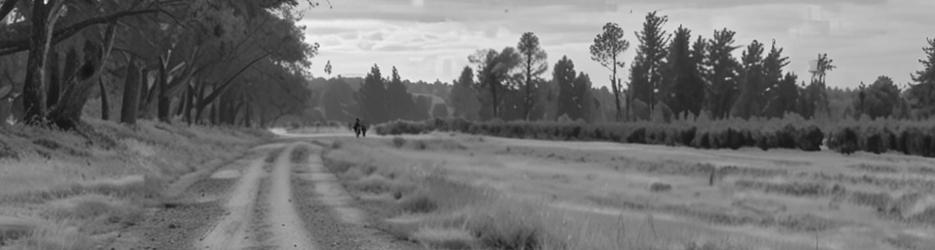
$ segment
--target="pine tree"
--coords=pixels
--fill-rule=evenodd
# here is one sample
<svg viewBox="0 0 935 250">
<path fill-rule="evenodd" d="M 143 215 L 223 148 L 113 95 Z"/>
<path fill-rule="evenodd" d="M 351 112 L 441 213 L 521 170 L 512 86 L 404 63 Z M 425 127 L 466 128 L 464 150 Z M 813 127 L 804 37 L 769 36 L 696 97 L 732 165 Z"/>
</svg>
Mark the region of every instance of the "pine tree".
<svg viewBox="0 0 935 250">
<path fill-rule="evenodd" d="M 388 113 L 388 101 L 386 100 L 387 92 L 387 88 L 379 68 L 376 64 L 366 76 L 363 84 L 357 93 L 358 103 L 359 102 L 362 119 L 369 123 L 381 123 L 389 120 Z"/>
<path fill-rule="evenodd" d="M 575 87 L 576 73 L 573 62 L 564 55 L 555 65 L 552 72 L 553 76 L 553 80 L 558 87 L 559 91 L 557 103 L 558 107 L 558 116 L 567 116 L 573 119 L 577 117 L 578 109 L 578 103 L 575 99 L 579 96 L 575 93 Z"/>
<path fill-rule="evenodd" d="M 687 112 L 698 116 L 704 101 L 704 83 L 698 72 L 698 66 L 693 54 L 698 53 L 690 49 L 690 41 L 691 37 L 690 30 L 681 26 L 675 31 L 673 39 L 669 46 L 667 62 L 664 69 L 663 85 L 660 89 L 659 93 L 665 93 L 666 95 L 659 98 L 664 101 L 674 114 L 680 115 Z"/>
<path fill-rule="evenodd" d="M 935 114 L 935 38 L 927 39 L 928 47 L 923 48 L 926 57 L 918 61 L 923 65 L 923 69 L 914 73 L 911 78 L 917 83 L 911 86 L 908 94 L 911 107 L 916 110 L 917 116 L 927 118 Z"/>
<path fill-rule="evenodd" d="M 733 116 L 747 119 L 758 114 L 761 109 L 764 90 L 766 85 L 765 80 L 763 61 L 763 55 L 764 48 L 762 43 L 754 40 L 743 53 L 742 60 L 742 68 L 740 78 L 740 94 L 733 106 L 731 113 Z"/>
<path fill-rule="evenodd" d="M 738 91 L 737 80 L 739 68 L 739 64 L 733 56 L 733 51 L 740 47 L 734 45 L 735 42 L 734 37 L 736 32 L 725 29 L 719 31 L 715 31 L 713 37 L 709 40 L 706 47 L 707 57 L 704 61 L 706 71 L 704 73 L 705 82 L 711 84 L 706 98 L 708 102 L 706 106 L 711 110 L 712 118 L 719 119 L 723 119 L 728 117 L 734 101 L 737 97 Z"/>
<path fill-rule="evenodd" d="M 620 81 L 617 75 L 618 68 L 623 68 L 626 64 L 618 57 L 630 47 L 629 41 L 623 39 L 624 33 L 623 29 L 616 23 L 606 23 L 603 28 L 603 32 L 596 36 L 593 43 L 590 47 L 591 59 L 597 62 L 612 72 L 610 79 L 612 93 L 614 97 L 615 107 L 615 120 L 620 120 L 622 115 L 620 102 L 621 86 Z M 631 93 L 627 93 L 625 97 L 626 99 L 626 110 L 625 119 L 630 119 L 629 115 L 630 107 Z M 632 86 L 629 86 L 628 91 L 632 90 Z"/>
<path fill-rule="evenodd" d="M 662 73 L 667 52 L 665 47 L 668 42 L 669 38 L 668 34 L 662 28 L 668 20 L 667 16 L 659 16 L 655 11 L 647 14 L 642 31 L 635 33 L 640 44 L 637 49 L 637 55 L 631 69 L 631 77 L 632 91 L 635 98 L 649 104 L 650 114 L 658 101 L 657 94 L 662 81 L 663 75 Z"/>
<path fill-rule="evenodd" d="M 475 87 L 473 70 L 469 67 L 465 67 L 462 72 L 458 80 L 455 81 L 450 92 L 448 101 L 453 110 L 451 116 L 474 120 L 478 119 L 478 112 L 480 109 L 480 104 Z"/>
</svg>

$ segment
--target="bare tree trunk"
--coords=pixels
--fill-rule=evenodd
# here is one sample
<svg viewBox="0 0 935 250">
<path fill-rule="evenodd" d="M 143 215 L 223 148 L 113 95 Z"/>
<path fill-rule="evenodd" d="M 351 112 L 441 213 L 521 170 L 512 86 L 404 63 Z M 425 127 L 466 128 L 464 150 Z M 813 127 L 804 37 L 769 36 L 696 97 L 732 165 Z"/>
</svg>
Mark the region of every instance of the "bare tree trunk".
<svg viewBox="0 0 935 250">
<path fill-rule="evenodd" d="M 131 59 L 128 64 L 123 96 L 123 100 L 121 114 L 121 122 L 128 124 L 135 124 L 137 117 L 137 113 L 139 109 L 139 99 L 141 92 L 140 87 L 142 80 L 140 76 L 141 73 L 139 68 L 133 60 Z"/>
<path fill-rule="evenodd" d="M 109 103 L 108 94 L 106 90 L 102 79 L 99 79 L 98 82 L 99 89 L 101 100 L 101 119 L 106 121 L 109 120 L 110 116 L 110 108 Z"/>
<path fill-rule="evenodd" d="M 159 75 L 157 83 L 159 93 L 157 99 L 157 116 L 159 120 L 166 123 L 170 122 L 169 116 L 171 100 L 168 91 L 168 80 L 167 63 L 164 59 L 160 58 L 159 69 Z"/>
<path fill-rule="evenodd" d="M 34 0 L 31 19 L 31 33 L 29 43 L 29 52 L 27 62 L 26 77 L 23 88 L 22 94 L 24 110 L 24 121 L 28 124 L 35 124 L 40 123 L 44 120 L 46 113 L 46 108 L 44 88 L 46 80 L 47 53 L 48 35 L 50 27 L 47 24 L 49 11 L 49 7 L 55 3 L 42 3 L 44 1 Z"/>
<path fill-rule="evenodd" d="M 187 87 L 188 89 L 187 94 L 185 98 L 186 100 L 184 109 L 184 113 L 183 115 L 188 125 L 192 125 L 192 111 L 194 107 L 195 97 L 195 88 L 192 84 Z"/>
<path fill-rule="evenodd" d="M 61 97 L 60 90 L 63 84 L 61 83 L 69 77 L 61 72 L 60 56 L 53 46 L 49 52 L 49 56 L 47 64 L 49 64 L 48 81 L 46 100 L 46 107 L 50 108 L 55 106 Z M 68 58 L 69 60 L 73 60 L 75 58 Z"/>
<path fill-rule="evenodd" d="M 73 79 L 65 91 L 62 99 L 49 115 L 50 120 L 59 127 L 65 129 L 72 129 L 79 123 L 85 105 L 96 81 L 100 81 L 101 72 L 104 70 L 105 62 L 109 57 L 114 41 L 116 30 L 116 23 L 111 23 L 106 32 L 103 48 L 99 45 L 94 43 L 86 43 L 84 49 L 85 61 L 74 76 L 68 79 Z"/>
</svg>

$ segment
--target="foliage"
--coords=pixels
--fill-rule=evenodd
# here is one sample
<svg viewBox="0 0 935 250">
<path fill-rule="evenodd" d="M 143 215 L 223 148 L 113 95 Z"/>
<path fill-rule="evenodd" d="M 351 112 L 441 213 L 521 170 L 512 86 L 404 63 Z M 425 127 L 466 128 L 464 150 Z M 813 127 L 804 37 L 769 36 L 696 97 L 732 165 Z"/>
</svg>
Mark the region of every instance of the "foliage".
<svg viewBox="0 0 935 250">
<path fill-rule="evenodd" d="M 655 106 L 661 99 L 657 95 L 663 79 L 663 70 L 668 52 L 665 47 L 668 43 L 670 38 L 666 31 L 663 30 L 663 26 L 668 22 L 668 17 L 664 15 L 659 15 L 654 11 L 647 14 L 642 31 L 636 33 L 636 37 L 640 43 L 637 49 L 637 54 L 631 67 L 631 87 L 630 91 L 635 99 L 649 104 L 651 114 Z M 643 117 L 644 120 L 649 117 Z"/>
<path fill-rule="evenodd" d="M 615 120 L 621 120 L 620 93 L 622 87 L 617 76 L 617 68 L 623 68 L 626 64 L 618 57 L 628 49 L 630 45 L 628 41 L 623 38 L 624 32 L 622 28 L 616 23 L 606 23 L 603 28 L 603 32 L 597 35 L 594 39 L 593 43 L 590 48 L 591 59 L 599 63 L 612 72 L 610 79 L 612 93 L 614 97 L 615 111 Z M 627 107 L 629 111 L 629 104 L 630 96 L 628 93 L 627 98 Z M 632 85 L 631 87 L 627 89 L 632 89 Z"/>
<path fill-rule="evenodd" d="M 518 138 L 528 138 L 554 140 L 609 141 L 613 142 L 678 146 L 686 146 L 705 149 L 738 149 L 742 147 L 757 147 L 765 150 L 777 148 L 796 149 L 808 151 L 819 151 L 825 135 L 818 125 L 798 119 L 770 120 L 724 120 L 704 122 L 676 121 L 666 124 L 650 122 L 616 123 L 599 123 L 589 124 L 578 122 L 497 122 L 474 122 L 461 119 L 435 119 L 421 122 L 393 122 L 376 126 L 377 133 L 390 135 L 427 133 L 435 130 Z"/>
</svg>

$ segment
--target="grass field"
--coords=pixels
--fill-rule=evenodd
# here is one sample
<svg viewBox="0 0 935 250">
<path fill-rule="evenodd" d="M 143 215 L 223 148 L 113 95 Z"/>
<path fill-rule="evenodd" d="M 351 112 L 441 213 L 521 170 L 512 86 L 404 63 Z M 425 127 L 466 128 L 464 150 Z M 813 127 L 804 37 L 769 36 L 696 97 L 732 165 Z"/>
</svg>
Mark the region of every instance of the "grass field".
<svg viewBox="0 0 935 250">
<path fill-rule="evenodd" d="M 52 129 L 21 126 L 0 128 L 0 249 L 94 249 L 119 236 L 122 229 L 141 222 L 152 209 L 171 197 L 165 197 L 168 186 L 184 175 L 218 166 L 245 151 L 254 145 L 271 137 L 268 133 L 257 130 L 175 125 L 142 121 L 137 126 L 127 126 L 107 121 L 89 120 L 92 129 L 83 129 L 78 132 L 68 132 Z"/>
<path fill-rule="evenodd" d="M 782 149 L 766 151 L 753 148 L 734 150 L 700 150 L 691 148 L 597 142 L 561 142 L 484 137 L 460 134 L 433 133 L 425 135 L 381 138 L 372 140 L 336 139 L 323 157 L 327 167 L 338 176 L 353 196 L 358 198 L 380 228 L 395 235 L 433 248 L 466 249 L 935 249 L 935 159 L 893 154 L 809 152 Z"/>
</svg>

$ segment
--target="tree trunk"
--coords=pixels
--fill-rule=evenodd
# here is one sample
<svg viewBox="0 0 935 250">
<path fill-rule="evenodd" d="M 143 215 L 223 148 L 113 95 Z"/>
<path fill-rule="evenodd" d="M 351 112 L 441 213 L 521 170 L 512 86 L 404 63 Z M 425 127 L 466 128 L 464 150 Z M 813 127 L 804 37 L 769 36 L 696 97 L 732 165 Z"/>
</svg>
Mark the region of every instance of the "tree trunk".
<svg viewBox="0 0 935 250">
<path fill-rule="evenodd" d="M 49 10 L 49 5 L 54 3 L 43 3 L 43 1 L 34 1 L 31 19 L 31 33 L 29 43 L 29 52 L 27 62 L 27 71 L 22 93 L 23 103 L 25 113 L 23 119 L 28 124 L 36 124 L 40 123 L 44 120 L 46 113 L 45 93 L 43 91 L 45 85 L 47 57 L 48 31 L 51 27 L 47 25 Z"/>
<path fill-rule="evenodd" d="M 116 30 L 116 23 L 111 23 L 105 34 L 105 39 L 103 48 L 94 43 L 86 43 L 84 49 L 85 59 L 83 65 L 79 68 L 74 76 L 68 78 L 73 79 L 65 91 L 63 98 L 49 115 L 50 120 L 59 127 L 65 129 L 72 129 L 79 123 L 85 105 L 93 88 L 95 81 L 100 81 L 100 76 L 104 69 L 105 61 L 108 60 L 114 41 Z"/>
<path fill-rule="evenodd" d="M 101 99 L 101 119 L 106 121 L 109 120 L 110 116 L 110 109 L 108 95 L 106 90 L 102 79 L 98 79 L 99 90 Z"/>
<path fill-rule="evenodd" d="M 187 102 L 187 98 L 189 91 L 188 84 L 186 84 L 179 95 L 179 100 L 175 110 L 174 114 L 176 117 L 180 117 L 184 114 L 184 110 L 186 107 L 188 100 Z"/>
<path fill-rule="evenodd" d="M 187 86 L 188 90 L 185 92 L 187 92 L 185 105 L 184 109 L 184 113 L 183 115 L 188 125 L 192 124 L 192 111 L 194 107 L 195 97 L 195 89 L 193 85 L 191 85 Z"/>
<path fill-rule="evenodd" d="M 141 73 L 139 68 L 133 60 L 131 59 L 128 64 L 123 96 L 121 115 L 121 122 L 128 124 L 135 124 L 137 117 L 137 113 L 139 109 L 139 99 L 141 92 L 141 86 L 142 80 L 140 76 Z"/>
<path fill-rule="evenodd" d="M 167 63 L 164 59 L 160 58 L 159 69 L 159 75 L 157 84 L 159 93 L 157 99 L 157 116 L 160 121 L 167 123 L 171 122 L 169 118 L 171 100 L 168 91 L 168 80 Z"/>
<path fill-rule="evenodd" d="M 48 61 L 49 66 L 48 83 L 46 99 L 46 107 L 54 107 L 57 103 L 61 95 L 60 92 L 60 88 L 64 86 L 62 86 L 64 81 L 70 77 L 62 73 L 59 54 L 53 46 L 50 50 Z M 68 58 L 70 60 L 74 58 Z"/>
</svg>

